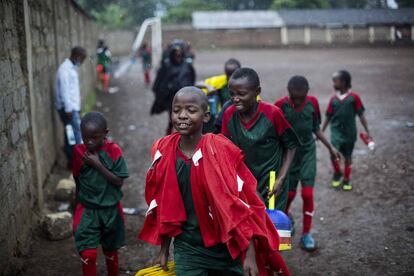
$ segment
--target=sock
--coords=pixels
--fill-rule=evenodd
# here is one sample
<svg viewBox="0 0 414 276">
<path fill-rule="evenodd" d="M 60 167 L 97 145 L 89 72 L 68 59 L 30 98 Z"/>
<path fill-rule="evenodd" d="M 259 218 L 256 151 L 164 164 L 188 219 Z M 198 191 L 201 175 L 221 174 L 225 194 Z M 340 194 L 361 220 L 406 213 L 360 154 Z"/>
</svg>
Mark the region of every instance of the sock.
<svg viewBox="0 0 414 276">
<path fill-rule="evenodd" d="M 109 86 L 109 75 L 110 74 L 107 73 L 103 74 L 103 88 L 106 92 L 108 90 Z"/>
<path fill-rule="evenodd" d="M 332 159 L 332 163 L 334 170 L 335 174 L 340 174 L 341 172 L 340 164 L 340 160 L 338 159 L 334 159 L 333 161 Z"/>
<path fill-rule="evenodd" d="M 149 71 L 145 71 L 144 74 L 145 84 L 148 84 L 146 85 L 150 84 L 150 72 Z"/>
<path fill-rule="evenodd" d="M 96 267 L 97 249 L 95 248 L 91 249 L 86 249 L 80 252 L 82 264 L 82 268 L 83 274 L 85 276 L 96 276 Z"/>
<path fill-rule="evenodd" d="M 302 187 L 301 193 L 303 201 L 303 234 L 307 234 L 311 232 L 310 231 L 314 212 L 313 188 L 314 187 Z"/>
<path fill-rule="evenodd" d="M 119 274 L 119 269 L 118 255 L 116 250 L 111 252 L 104 251 L 105 258 L 107 267 L 108 275 L 109 276 L 118 276 Z"/>
<path fill-rule="evenodd" d="M 277 272 L 277 275 L 280 276 L 290 276 L 290 273 L 285 262 L 283 258 L 280 254 L 279 252 L 273 252 L 269 257 L 268 262 L 271 270 Z M 274 275 L 273 272 L 270 274 L 267 275 Z"/>
<path fill-rule="evenodd" d="M 345 165 L 344 176 L 344 182 L 349 182 L 352 169 L 352 164 L 347 164 Z"/>
<path fill-rule="evenodd" d="M 289 191 L 288 194 L 288 199 L 286 209 L 286 214 L 288 214 L 291 204 L 293 201 L 296 195 L 296 190 L 292 190 L 294 191 Z"/>
</svg>

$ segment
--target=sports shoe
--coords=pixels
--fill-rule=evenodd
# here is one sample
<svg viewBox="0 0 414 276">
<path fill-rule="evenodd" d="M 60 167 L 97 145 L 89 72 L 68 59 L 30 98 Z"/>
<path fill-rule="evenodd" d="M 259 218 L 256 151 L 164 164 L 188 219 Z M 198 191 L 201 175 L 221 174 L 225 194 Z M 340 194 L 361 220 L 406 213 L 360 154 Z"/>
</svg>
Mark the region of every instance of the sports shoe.
<svg viewBox="0 0 414 276">
<path fill-rule="evenodd" d="M 304 235 L 303 235 L 300 242 L 301 248 L 309 252 L 315 251 L 317 248 L 316 244 L 311 234 L 309 233 Z"/>
<path fill-rule="evenodd" d="M 341 172 L 339 173 L 335 173 L 333 177 L 332 184 L 331 183 L 332 187 L 337 188 L 341 185 L 341 179 L 343 174 Z"/>
<path fill-rule="evenodd" d="M 351 188 L 353 188 L 351 183 L 348 181 L 344 182 L 346 181 L 343 182 L 343 187 L 342 187 L 344 191 L 349 191 L 353 189 Z"/>
</svg>

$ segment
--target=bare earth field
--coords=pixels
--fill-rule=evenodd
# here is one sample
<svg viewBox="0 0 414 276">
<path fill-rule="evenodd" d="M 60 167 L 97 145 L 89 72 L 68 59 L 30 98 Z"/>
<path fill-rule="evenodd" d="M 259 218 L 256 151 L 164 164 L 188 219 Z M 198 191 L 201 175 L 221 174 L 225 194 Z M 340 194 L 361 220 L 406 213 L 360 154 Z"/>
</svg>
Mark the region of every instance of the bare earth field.
<svg viewBox="0 0 414 276">
<path fill-rule="evenodd" d="M 367 110 L 366 114 L 372 134 L 377 144 L 376 152 L 371 152 L 358 140 L 354 154 L 353 179 L 354 189 L 351 193 L 330 188 L 331 170 L 327 151 L 318 143 L 318 173 L 315 193 L 316 209 L 313 226 L 314 235 L 320 249 L 313 253 L 303 252 L 299 246 L 301 227 L 301 198 L 297 197 L 292 209 L 296 224 L 296 233 L 292 250 L 283 254 L 293 275 L 414 275 L 414 128 L 407 127 L 407 122 L 414 122 L 414 48 L 356 48 L 351 49 L 310 49 L 197 51 L 195 63 L 198 80 L 222 72 L 224 61 L 231 57 L 239 59 L 243 66 L 253 67 L 258 71 L 262 83 L 263 99 L 272 102 L 285 94 L 287 81 L 294 74 L 305 75 L 311 83 L 311 93 L 317 97 L 324 113 L 331 91 L 331 75 L 337 69 L 347 69 L 352 73 L 354 90 L 360 93 Z M 153 141 L 164 134 L 167 118 L 166 114 L 154 117 L 148 116 L 153 97 L 151 90 L 144 87 L 140 64 L 136 65 L 124 76 L 112 83 L 121 89 L 115 94 L 99 94 L 97 109 L 105 113 L 109 121 L 110 134 L 123 148 L 129 167 L 131 177 L 125 182 L 123 206 L 140 208 L 140 215 L 127 217 L 127 246 L 120 250 L 121 275 L 131 275 L 149 263 L 158 249 L 136 240 L 136 236 L 143 220 L 146 207 L 143 197 L 145 174 L 150 163 L 149 150 Z M 25 269 L 21 275 L 81 275 L 80 262 L 72 239 L 52 243 L 36 233 L 31 255 L 25 261 Z M 104 260 L 99 257 L 99 275 L 106 275 Z"/>
</svg>

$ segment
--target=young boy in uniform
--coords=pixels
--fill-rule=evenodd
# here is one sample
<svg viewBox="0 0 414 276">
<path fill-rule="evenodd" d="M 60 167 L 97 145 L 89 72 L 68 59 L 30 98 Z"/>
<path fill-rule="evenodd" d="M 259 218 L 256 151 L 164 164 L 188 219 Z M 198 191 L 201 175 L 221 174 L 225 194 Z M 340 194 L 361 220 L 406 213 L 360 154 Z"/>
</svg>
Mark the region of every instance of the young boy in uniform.
<svg viewBox="0 0 414 276">
<path fill-rule="evenodd" d="M 340 160 L 336 158 L 332 160 L 334 171 L 332 186 L 336 188 L 343 184 L 343 191 L 348 191 L 352 190 L 352 185 L 350 182 L 350 178 L 352 167 L 352 154 L 357 137 L 357 129 L 355 117 L 357 114 L 369 138 L 370 136 L 367 121 L 364 115 L 365 109 L 359 95 L 351 90 L 351 76 L 349 72 L 344 70 L 341 70 L 333 74 L 333 86 L 336 92 L 332 95 L 327 107 L 326 118 L 322 130 L 324 132 L 329 123 L 331 124 L 331 144 L 344 156 L 345 162 L 345 166 L 343 174 L 340 167 Z M 342 183 L 341 182 L 342 175 L 343 177 Z"/>
<path fill-rule="evenodd" d="M 155 142 L 152 148 L 153 162 L 147 174 L 145 196 L 149 208 L 139 238 L 152 244 L 161 245 L 159 262 L 165 271 L 168 258 L 171 239 L 174 238 L 175 275 L 244 275 L 271 275 L 272 271 L 279 271 L 279 275 L 290 275 L 278 251 L 278 234 L 265 211 L 265 207 L 256 193 L 256 180 L 245 165 L 241 151 L 230 141 L 221 135 L 209 134 L 202 135 L 203 123 L 209 120 L 208 103 L 206 95 L 197 87 L 184 87 L 173 97 L 172 122 L 177 132 Z"/>
<path fill-rule="evenodd" d="M 100 112 L 88 112 L 81 121 L 82 136 L 84 144 L 75 145 L 73 157 L 73 174 L 76 184 L 77 205 L 74 213 L 73 224 L 74 237 L 77 249 L 81 257 L 83 275 L 96 275 L 96 266 L 97 248 L 101 243 L 107 264 L 108 275 L 118 275 L 118 259 L 117 250 L 125 245 L 124 220 L 120 201 L 122 197 L 121 187 L 124 178 L 128 177 L 128 170 L 120 148 L 117 144 L 106 139 L 108 131 L 105 117 Z"/>
<path fill-rule="evenodd" d="M 257 191 L 265 203 L 273 194 L 277 195 L 276 204 L 276 209 L 285 211 L 287 202 L 288 192 L 288 171 L 296 150 L 299 145 L 299 141 L 292 128 L 285 118 L 281 110 L 277 107 L 263 101 L 258 101 L 257 98 L 261 91 L 259 78 L 256 72 L 250 68 L 241 68 L 234 72 L 229 82 L 229 87 L 231 98 L 233 105 L 228 108 L 224 114 L 222 126 L 222 133 L 235 143 L 242 150 L 246 157 L 245 163 L 258 181 Z M 268 190 L 270 174 L 273 171 L 277 173 L 276 182 L 272 191 Z"/>
<path fill-rule="evenodd" d="M 109 73 L 111 61 L 111 58 L 112 54 L 103 40 L 99 40 L 98 45 L 96 52 L 97 56 L 97 67 L 98 81 L 102 82 L 103 91 L 108 93 L 109 87 L 109 79 L 110 77 Z"/>
<path fill-rule="evenodd" d="M 301 241 L 302 248 L 308 251 L 312 251 L 316 249 L 316 244 L 310 232 L 314 210 L 313 187 L 314 189 L 316 174 L 316 148 L 314 134 L 326 147 L 329 151 L 333 160 L 338 157 L 338 153 L 327 140 L 320 129 L 321 118 L 320 114 L 319 103 L 315 97 L 308 95 L 309 85 L 307 79 L 302 76 L 293 76 L 289 81 L 287 87 L 289 96 L 285 96 L 276 101 L 274 104 L 280 108 L 300 139 L 301 146 L 297 148 L 289 173 L 289 189 L 287 206 L 286 210 L 287 214 L 290 206 L 296 195 L 297 186 L 300 180 L 302 186 L 301 193 L 303 204 L 303 231 Z"/>
</svg>

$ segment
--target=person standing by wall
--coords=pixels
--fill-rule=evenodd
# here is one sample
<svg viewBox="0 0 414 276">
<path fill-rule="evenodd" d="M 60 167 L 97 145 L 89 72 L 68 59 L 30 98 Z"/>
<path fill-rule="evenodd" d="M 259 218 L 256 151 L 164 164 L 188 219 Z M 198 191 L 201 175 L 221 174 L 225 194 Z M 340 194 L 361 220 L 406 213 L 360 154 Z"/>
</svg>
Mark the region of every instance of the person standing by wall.
<svg viewBox="0 0 414 276">
<path fill-rule="evenodd" d="M 79 46 L 77 46 L 72 48 L 70 57 L 66 59 L 58 68 L 56 76 L 56 95 L 55 104 L 61 120 L 65 127 L 65 152 L 68 162 L 68 167 L 71 167 L 72 159 L 72 149 L 75 144 L 81 144 L 82 142 L 80 127 L 80 116 L 81 102 L 78 69 L 85 59 L 87 54 L 86 50 Z M 72 128 L 74 139 L 71 139 L 70 134 L 69 128 Z"/>
</svg>

